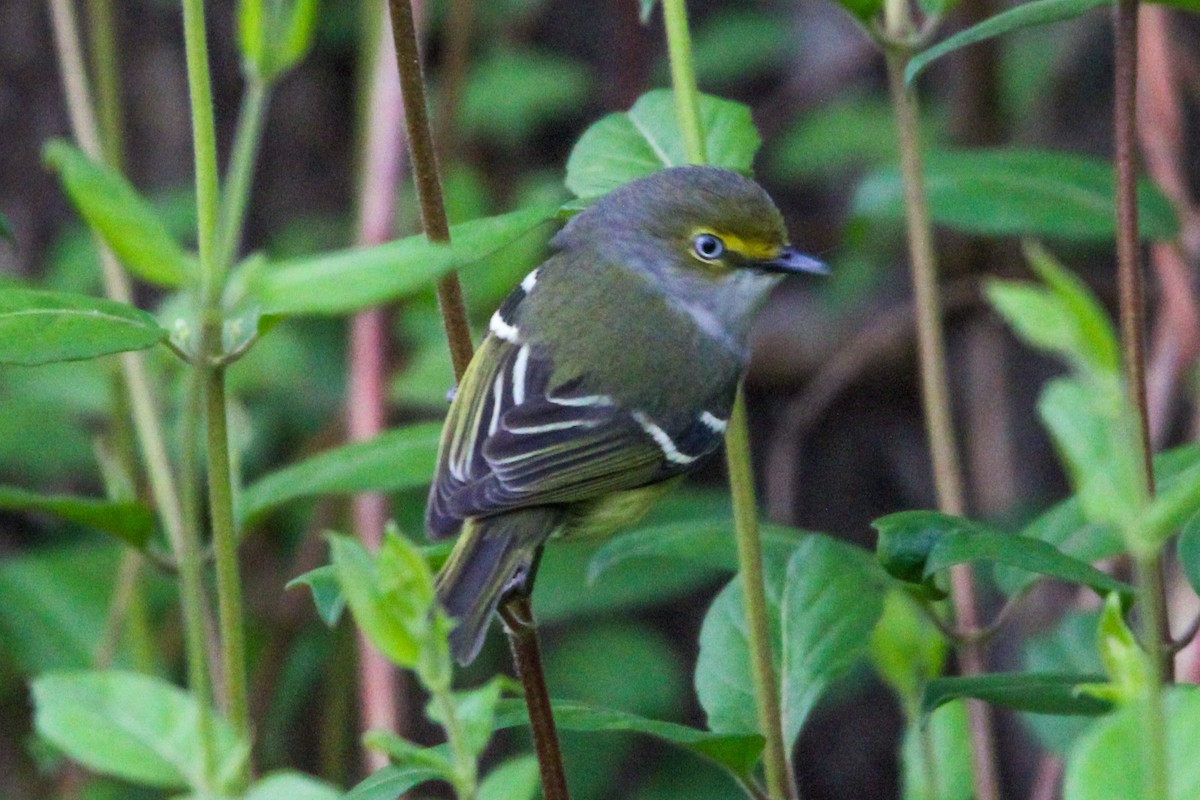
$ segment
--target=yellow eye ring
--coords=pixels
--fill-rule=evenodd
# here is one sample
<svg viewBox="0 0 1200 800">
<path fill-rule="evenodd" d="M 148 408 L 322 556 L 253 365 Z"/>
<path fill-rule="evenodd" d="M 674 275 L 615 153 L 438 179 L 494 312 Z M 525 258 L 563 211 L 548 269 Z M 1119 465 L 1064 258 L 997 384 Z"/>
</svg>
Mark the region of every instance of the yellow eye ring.
<svg viewBox="0 0 1200 800">
<path fill-rule="evenodd" d="M 693 250 L 698 257 L 705 261 L 714 261 L 720 258 L 725 252 L 725 242 L 719 237 L 710 233 L 705 232 L 696 235 L 693 239 Z"/>
</svg>

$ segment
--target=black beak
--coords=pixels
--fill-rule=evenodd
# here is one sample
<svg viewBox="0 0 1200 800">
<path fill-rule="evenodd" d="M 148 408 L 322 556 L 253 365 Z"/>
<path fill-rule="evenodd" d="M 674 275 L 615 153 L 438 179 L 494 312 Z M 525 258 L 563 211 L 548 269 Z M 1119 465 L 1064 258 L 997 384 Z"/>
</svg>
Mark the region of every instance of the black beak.
<svg viewBox="0 0 1200 800">
<path fill-rule="evenodd" d="M 767 272 L 787 274 L 808 273 L 823 275 L 829 274 L 830 268 L 824 262 L 802 253 L 791 246 L 785 246 L 777 257 L 760 263 L 760 268 Z"/>
</svg>

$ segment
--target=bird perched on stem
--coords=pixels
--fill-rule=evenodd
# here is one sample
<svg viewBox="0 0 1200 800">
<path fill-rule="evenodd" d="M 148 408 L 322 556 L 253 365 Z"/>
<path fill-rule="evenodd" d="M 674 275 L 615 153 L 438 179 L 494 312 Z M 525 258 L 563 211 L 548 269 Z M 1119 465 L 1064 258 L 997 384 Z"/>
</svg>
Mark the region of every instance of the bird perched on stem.
<svg viewBox="0 0 1200 800">
<path fill-rule="evenodd" d="M 723 168 L 674 167 L 620 187 L 572 219 L 550 242 L 555 252 L 523 280 L 490 319 L 489 333 L 464 374 L 446 420 L 427 511 L 427 529 L 432 539 L 460 536 L 437 580 L 438 599 L 457 624 L 451 635 L 452 653 L 461 664 L 475 659 L 494 609 L 506 592 L 530 592 L 541 548 L 549 539 L 607 535 L 639 518 L 653 502 L 720 446 L 739 380 L 747 364 L 749 331 L 770 290 L 786 273 L 825 273 L 826 266 L 790 247 L 780 213 L 764 190 L 750 179 Z"/>
</svg>

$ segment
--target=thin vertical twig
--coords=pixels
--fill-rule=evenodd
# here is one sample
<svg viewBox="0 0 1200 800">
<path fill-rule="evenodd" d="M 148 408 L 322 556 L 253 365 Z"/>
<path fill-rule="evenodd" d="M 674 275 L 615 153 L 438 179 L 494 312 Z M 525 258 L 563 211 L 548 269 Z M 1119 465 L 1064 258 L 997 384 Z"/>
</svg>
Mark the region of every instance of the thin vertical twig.
<svg viewBox="0 0 1200 800">
<path fill-rule="evenodd" d="M 909 7 L 904 0 L 888 0 L 885 4 L 886 34 L 885 55 L 892 106 L 900 153 L 905 199 L 906 225 L 916 316 L 922 402 L 932 461 L 939 510 L 959 517 L 965 513 L 964 487 L 949 399 L 943 328 L 932 227 L 925 193 L 916 102 L 905 82 L 904 71 L 912 52 L 907 42 L 913 30 Z M 968 703 L 976 795 L 979 800 L 998 800 L 1000 795 L 993 727 L 989 708 L 977 700 Z M 951 592 L 959 629 L 971 632 L 979 627 L 976 592 L 971 568 L 965 564 L 951 570 Z M 967 675 L 978 675 L 987 671 L 983 645 L 967 637 L 959 648 L 960 670 Z"/>
<path fill-rule="evenodd" d="M 411 0 L 389 0 L 391 21 L 411 155 L 425 233 L 431 241 L 450 242 L 450 234 L 438 170 L 437 159 L 426 100 L 421 58 L 417 40 Z M 500 613 L 506 621 L 517 670 L 525 687 L 526 701 L 539 758 L 544 797 L 548 800 L 567 800 L 565 775 L 537 641 L 537 633 L 527 600 L 514 595 L 501 604 Z M 439 302 L 450 346 L 456 379 L 460 381 L 474 353 L 466 310 L 457 276 L 452 273 L 440 281 L 438 287 Z"/>
<path fill-rule="evenodd" d="M 359 185 L 359 220 L 356 240 L 359 245 L 382 244 L 394 235 L 397 187 L 401 173 L 403 110 L 390 35 L 385 25 L 379 25 L 379 43 L 375 46 L 367 96 Z M 351 323 L 348 389 L 346 413 L 348 439 L 363 442 L 381 433 L 386 423 L 387 312 L 377 308 L 358 313 Z M 403 731 L 401 673 L 360 632 L 358 637 L 359 703 L 360 724 L 363 730 Z M 351 499 L 355 534 L 373 552 L 381 546 L 389 510 L 387 496 L 381 493 L 363 493 Z M 365 766 L 370 773 L 387 765 L 386 753 L 364 747 Z"/>
</svg>

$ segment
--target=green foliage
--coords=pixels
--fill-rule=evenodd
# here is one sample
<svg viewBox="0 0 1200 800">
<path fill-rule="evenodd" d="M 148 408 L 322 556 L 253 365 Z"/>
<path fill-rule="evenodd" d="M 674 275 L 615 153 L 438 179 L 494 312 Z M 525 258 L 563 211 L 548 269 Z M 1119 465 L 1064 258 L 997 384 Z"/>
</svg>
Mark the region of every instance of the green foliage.
<svg viewBox="0 0 1200 800">
<path fill-rule="evenodd" d="M 540 777 L 538 763 L 534 756 L 528 755 L 510 759 L 497 766 L 484 778 L 479 787 L 478 800 L 533 800 L 540 786 Z"/>
<path fill-rule="evenodd" d="M 107 244 L 127 269 L 142 279 L 164 286 L 178 286 L 195 277 L 197 268 L 194 257 L 186 253 L 170 233 L 157 213 L 120 174 L 92 160 L 78 149 L 62 140 L 51 140 L 44 148 L 44 160 L 57 173 L 73 203 L 90 226 Z"/>
<path fill-rule="evenodd" d="M 119 352 L 144 349 L 161 342 L 167 335 L 151 315 L 130 306 L 109 300 L 65 293 L 20 289 L 7 289 L 0 294 L 0 364 L 37 365 L 55 362 L 88 359 Z"/>
<path fill-rule="evenodd" d="M 780 675 L 785 742 L 794 743 L 806 719 L 823 692 L 868 652 L 869 636 L 883 610 L 883 583 L 864 551 L 825 536 L 813 534 L 802 540 L 783 570 L 783 562 L 766 562 L 764 567 L 769 615 Z M 723 733 L 752 733 L 758 730 L 750 663 L 747 626 L 742 605 L 740 578 L 734 578 L 718 596 L 706 615 L 700 638 L 700 648 L 695 677 L 696 690 L 711 729 Z"/>
<path fill-rule="evenodd" d="M 245 800 L 338 800 L 342 795 L 341 791 L 329 784 L 298 772 L 283 770 L 265 776 L 251 785 L 245 795 Z"/>
<path fill-rule="evenodd" d="M 146 506 L 137 502 L 116 502 L 64 495 L 43 495 L 12 487 L 0 486 L 0 509 L 19 511 L 44 512 L 109 534 L 139 549 L 145 546 L 155 528 L 154 516 Z"/>
<path fill-rule="evenodd" d="M 1023 672 L 937 678 L 928 684 L 923 699 L 923 710 L 930 712 L 957 698 L 974 698 L 1018 711 L 1043 714 L 1095 716 L 1111 711 L 1111 703 L 1080 690 L 1095 684 L 1102 677 L 1093 675 Z"/>
<path fill-rule="evenodd" d="M 575 145 L 567 164 L 566 186 L 578 197 L 585 199 L 597 198 L 626 183 L 664 168 L 689 164 L 680 130 L 673 93 L 668 90 L 654 90 L 641 96 L 628 112 L 609 114 L 588 128 Z M 748 174 L 761 142 L 746 105 L 701 94 L 699 108 L 709 164 Z"/>
<path fill-rule="evenodd" d="M 1086 674 L 1099 675 L 1103 669 L 1096 648 L 1096 633 L 1099 621 L 1098 612 L 1065 614 L 1055 628 L 1028 640 L 1025 645 L 1023 667 L 1031 673 Z M 1065 755 L 1077 737 L 1090 727 L 1091 721 L 1088 717 L 1038 714 L 1028 714 L 1023 717 L 1043 746 L 1060 755 Z"/>
<path fill-rule="evenodd" d="M 870 643 L 871 660 L 877 672 L 899 697 L 910 722 L 918 718 L 920 701 L 924 688 L 928 681 L 940 674 L 945 663 L 948 647 L 946 640 L 908 594 L 898 589 L 891 589 L 885 595 L 882 615 L 871 634 Z"/>
<path fill-rule="evenodd" d="M 464 269 L 476 264 L 484 257 L 530 233 L 553 217 L 555 208 L 523 208 L 508 214 L 451 226 L 451 245 L 431 243 L 421 234 L 386 244 L 294 259 L 269 265 L 253 277 L 249 295 L 261 304 L 264 313 L 284 315 L 349 313 L 413 294 L 452 270 Z"/>
<path fill-rule="evenodd" d="M 1138 706 L 1132 705 L 1121 709 L 1097 723 L 1083 735 L 1072 749 L 1067 760 L 1063 791 L 1063 800 L 1124 800 L 1142 796 L 1144 766 L 1143 755 L 1144 734 Z M 1200 760 L 1195 758 L 1195 735 L 1200 726 L 1200 693 L 1192 686 L 1178 686 L 1168 690 L 1165 697 L 1167 757 L 1170 763 L 1169 800 L 1188 800 L 1200 795 Z"/>
<path fill-rule="evenodd" d="M 1111 241 L 1115 236 L 1114 175 L 1111 163 L 1100 158 L 1071 154 L 1010 148 L 1004 149 L 929 152 L 923 168 L 932 221 L 963 232 L 988 236 L 1036 236 L 1079 241 Z M 866 177 L 857 188 L 853 206 L 856 215 L 875 220 L 901 220 L 904 216 L 904 193 L 899 168 L 885 168 Z M 1137 189 L 1142 238 L 1160 240 L 1175 237 L 1179 225 L 1172 206 L 1158 188 L 1144 180 Z"/>
<path fill-rule="evenodd" d="M 713 761 L 740 777 L 749 776 L 757 763 L 763 746 L 763 739 L 755 733 L 740 734 L 708 732 L 673 723 L 647 719 L 630 713 L 565 702 L 555 702 L 553 706 L 556 723 L 561 730 L 591 732 L 632 732 L 651 736 Z M 497 711 L 496 728 L 505 728 L 528 724 L 528 715 L 522 700 L 505 700 L 500 703 Z"/>
<path fill-rule="evenodd" d="M 15 238 L 11 224 L 7 218 L 2 214 L 0 214 L 0 241 L 5 241 L 11 244 L 15 243 Z"/>
<path fill-rule="evenodd" d="M 291 589 L 302 585 L 310 588 L 313 601 L 319 615 L 326 625 L 333 627 L 340 619 L 346 605 L 346 598 L 342 591 L 337 572 L 333 565 L 326 565 L 309 571 L 289 581 L 285 588 Z"/>
<path fill-rule="evenodd" d="M 956 700 L 949 702 L 932 712 L 925 719 L 911 721 L 906 729 L 901 751 L 903 788 L 902 800 L 970 800 L 974 795 L 974 788 L 968 712 L 965 702 Z M 931 746 L 932 764 L 926 764 L 926 754 L 921 739 L 925 735 Z"/>
<path fill-rule="evenodd" d="M 238 41 L 246 74 L 256 79 L 269 82 L 276 79 L 303 59 L 311 47 L 317 23 L 319 0 L 289 0 L 283 3 L 264 0 L 240 0 L 238 8 Z"/>
<path fill-rule="evenodd" d="M 1200 514 L 1196 514 L 1189 520 L 1180 533 L 1177 543 L 1177 556 L 1181 567 L 1186 578 L 1194 591 L 1200 593 Z"/>
<path fill-rule="evenodd" d="M 343 800 L 393 800 L 409 790 L 423 783 L 440 779 L 441 775 L 438 771 L 428 766 L 389 766 L 378 770 L 358 784 L 343 796 Z"/>
<path fill-rule="evenodd" d="M 877 556 L 884 569 L 899 580 L 928 586 L 934 575 L 955 565 L 980 561 L 1004 564 L 1031 572 L 1086 586 L 1101 594 L 1116 592 L 1130 602 L 1134 591 L 1133 587 L 1087 564 L 1064 554 L 1042 540 L 1000 533 L 982 524 L 933 511 L 906 511 L 893 514 L 876 520 L 873 525 L 879 533 Z"/>
<path fill-rule="evenodd" d="M 421 423 L 383 433 L 370 440 L 337 447 L 262 477 L 245 489 L 240 498 L 240 516 L 249 521 L 280 505 L 300 498 L 328 494 L 352 494 L 358 492 L 394 491 L 428 485 L 434 469 L 441 430 L 441 423 Z"/>
<path fill-rule="evenodd" d="M 228 723 L 212 712 L 213 780 L 203 771 L 202 740 L 195 700 L 187 693 L 157 678 L 130 672 L 111 671 L 105 672 L 51 672 L 40 675 L 32 684 L 37 733 L 91 770 L 166 789 L 190 789 L 200 794 L 225 792 L 248 756 L 249 742 L 240 741 Z"/>
<path fill-rule="evenodd" d="M 699 84 L 710 86 L 727 86 L 780 68 L 788 64 L 796 34 L 792 27 L 780 20 L 777 14 L 761 9 L 745 7 L 722 10 L 707 18 L 694 32 L 694 66 Z"/>
</svg>

